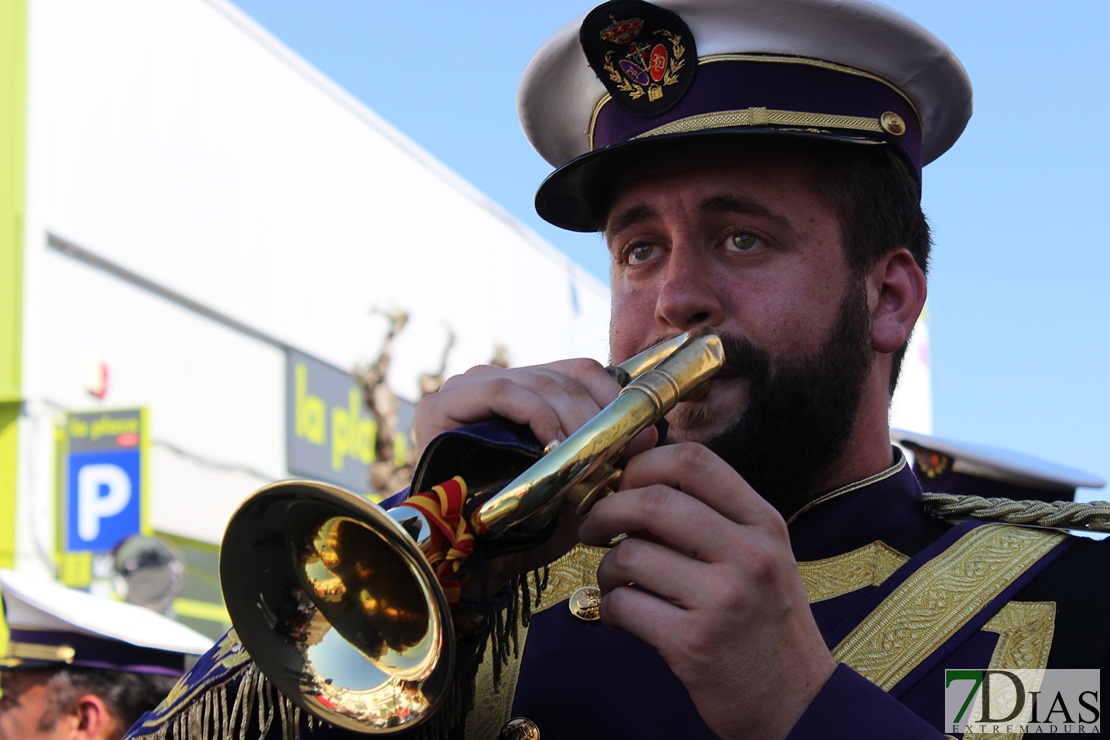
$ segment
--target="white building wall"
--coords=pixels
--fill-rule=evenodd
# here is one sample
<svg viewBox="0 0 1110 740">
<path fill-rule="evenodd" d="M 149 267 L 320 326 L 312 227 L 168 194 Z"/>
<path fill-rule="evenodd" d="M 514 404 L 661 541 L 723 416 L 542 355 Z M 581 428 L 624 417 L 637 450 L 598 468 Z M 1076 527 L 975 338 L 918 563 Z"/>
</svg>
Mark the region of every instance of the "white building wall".
<svg viewBox="0 0 1110 740">
<path fill-rule="evenodd" d="M 31 0 L 29 12 L 27 202 L 25 229 L 24 439 L 18 516 L 43 542 L 51 541 L 56 462 L 43 441 L 66 412 L 146 406 L 151 414 L 151 526 L 163 531 L 216 543 L 234 506 L 257 486 L 285 475 L 285 344 L 344 370 L 375 358 L 388 324 L 377 310 L 406 309 L 412 317 L 393 347 L 391 385 L 401 397 L 415 399 L 419 373 L 437 370 L 449 330 L 457 334 L 447 373 L 489 361 L 500 343 L 517 366 L 575 355 L 605 360 L 608 290 L 281 46 L 223 0 Z M 88 394 L 84 374 L 97 361 L 109 368 L 109 391 L 101 401 Z M 20 558 L 43 558 L 23 539 Z"/>
</svg>

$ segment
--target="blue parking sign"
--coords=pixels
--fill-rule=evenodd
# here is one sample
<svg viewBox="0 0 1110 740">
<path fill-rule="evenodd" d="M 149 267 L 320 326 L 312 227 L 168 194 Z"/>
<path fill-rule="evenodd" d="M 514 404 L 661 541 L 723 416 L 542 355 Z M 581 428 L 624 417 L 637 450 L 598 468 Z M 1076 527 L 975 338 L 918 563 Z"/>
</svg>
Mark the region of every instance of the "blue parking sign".
<svg viewBox="0 0 1110 740">
<path fill-rule="evenodd" d="M 111 550 L 124 538 L 141 530 L 141 454 L 138 448 L 93 452 L 70 452 L 68 467 L 66 550 L 106 552 Z"/>
</svg>

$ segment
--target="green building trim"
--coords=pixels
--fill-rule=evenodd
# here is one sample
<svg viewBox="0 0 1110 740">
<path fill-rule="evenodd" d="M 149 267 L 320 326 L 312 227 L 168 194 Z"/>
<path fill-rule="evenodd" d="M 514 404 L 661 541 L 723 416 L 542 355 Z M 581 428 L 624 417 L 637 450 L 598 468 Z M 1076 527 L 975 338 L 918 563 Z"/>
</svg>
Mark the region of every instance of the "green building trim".
<svg viewBox="0 0 1110 740">
<path fill-rule="evenodd" d="M 22 360 L 23 250 L 23 223 L 24 217 L 27 78 L 27 0 L 6 0 L 0 4 L 0 567 L 13 567 L 15 555 L 15 521 L 19 439 L 18 424 L 22 406 L 21 366 Z"/>
<path fill-rule="evenodd" d="M 27 79 L 27 0 L 4 0 L 0 5 L 0 568 L 11 568 L 15 565 L 17 486 L 19 463 L 19 421 L 22 405 L 21 367 L 22 363 L 23 245 Z M 7 628 L 0 629 L 0 655 L 7 652 Z"/>
</svg>

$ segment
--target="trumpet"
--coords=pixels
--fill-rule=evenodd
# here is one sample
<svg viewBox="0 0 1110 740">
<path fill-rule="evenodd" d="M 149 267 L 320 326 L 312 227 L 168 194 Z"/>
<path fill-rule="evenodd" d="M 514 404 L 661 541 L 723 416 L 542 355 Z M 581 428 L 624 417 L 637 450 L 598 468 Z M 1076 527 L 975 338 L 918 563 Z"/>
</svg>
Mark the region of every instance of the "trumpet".
<svg viewBox="0 0 1110 740">
<path fill-rule="evenodd" d="M 415 727 L 435 716 L 454 686 L 456 657 L 455 636 L 448 599 L 431 566 L 432 530 L 424 513 L 406 506 L 385 510 L 364 497 L 321 481 L 285 480 L 262 487 L 245 500 L 228 521 L 221 547 L 219 569 L 224 600 L 236 633 L 259 670 L 276 689 L 304 711 L 337 727 L 364 734 L 385 735 Z M 656 423 L 679 402 L 694 397 L 725 362 L 721 340 L 708 332 L 691 332 L 668 339 L 609 370 L 624 387 L 610 405 L 496 491 L 470 492 L 465 510 L 478 547 L 492 547 L 509 534 L 539 532 L 551 525 L 564 507 L 572 505 L 581 516 L 614 487 L 620 475 L 619 462 L 628 444 L 643 430 Z"/>
</svg>

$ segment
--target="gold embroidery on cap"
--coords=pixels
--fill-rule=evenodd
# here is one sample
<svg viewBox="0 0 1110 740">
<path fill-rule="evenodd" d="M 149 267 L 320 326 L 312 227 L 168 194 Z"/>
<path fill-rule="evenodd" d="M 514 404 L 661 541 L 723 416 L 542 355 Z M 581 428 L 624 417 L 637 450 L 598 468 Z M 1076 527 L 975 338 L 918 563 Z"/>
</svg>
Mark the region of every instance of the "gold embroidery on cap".
<svg viewBox="0 0 1110 740">
<path fill-rule="evenodd" d="M 645 132 L 634 138 L 640 139 L 654 136 L 724 128 L 753 126 L 783 126 L 810 129 L 842 129 L 880 133 L 884 131 L 879 119 L 864 117 L 756 108 L 715 112 L 683 118 Z"/>
<path fill-rule="evenodd" d="M 685 66 L 685 48 L 682 44 L 682 36 L 666 30 L 662 30 L 657 32 L 669 41 L 672 47 L 671 55 L 662 54 L 664 67 L 658 69 L 658 77 L 654 74 L 650 76 L 636 65 L 630 65 L 644 77 L 639 83 L 630 76 L 628 70 L 618 71 L 617 66 L 618 62 L 627 62 L 627 60 L 617 60 L 615 51 L 610 51 L 605 54 L 603 67 L 618 90 L 625 93 L 633 100 L 640 98 L 646 93 L 650 101 L 660 100 L 664 94 L 663 87 L 679 83 L 679 71 Z M 650 79 L 656 79 L 655 84 L 647 84 Z M 656 64 L 654 52 L 651 68 Z"/>
<path fill-rule="evenodd" d="M 72 646 L 64 644 L 56 646 L 17 642 L 12 642 L 9 646 L 9 652 L 14 664 L 18 664 L 18 660 L 59 662 L 72 663 L 76 656 L 76 651 Z"/>
</svg>

